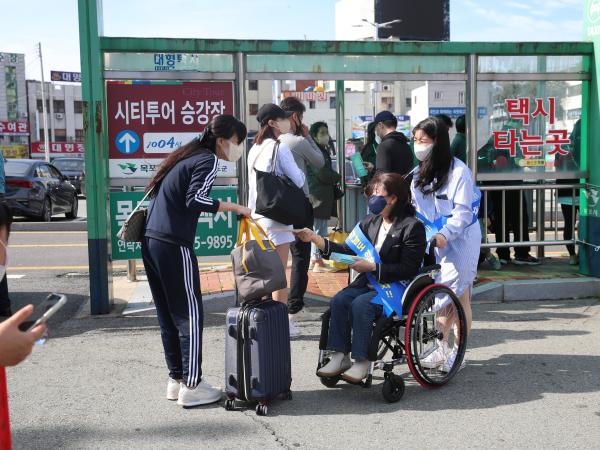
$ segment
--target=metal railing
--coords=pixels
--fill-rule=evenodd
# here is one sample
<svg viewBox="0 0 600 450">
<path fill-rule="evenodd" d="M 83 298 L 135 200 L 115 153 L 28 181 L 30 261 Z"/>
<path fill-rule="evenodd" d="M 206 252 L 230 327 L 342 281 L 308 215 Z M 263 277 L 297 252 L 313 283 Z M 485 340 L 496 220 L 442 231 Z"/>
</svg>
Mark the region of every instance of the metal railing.
<svg viewBox="0 0 600 450">
<path fill-rule="evenodd" d="M 544 246 L 563 245 L 576 245 L 577 241 L 576 230 L 576 221 L 579 190 L 586 188 L 586 184 L 574 183 L 566 184 L 535 184 L 513 185 L 490 185 L 478 186 L 482 192 L 482 203 L 484 226 L 482 248 L 499 248 L 533 246 L 538 247 L 538 256 L 543 256 L 543 250 Z M 502 240 L 497 242 L 490 242 L 486 218 L 492 210 L 489 197 L 491 192 L 501 192 L 501 214 Z M 533 191 L 534 197 L 533 207 L 534 211 L 536 240 L 523 240 L 523 236 L 529 232 L 529 223 L 524 223 L 524 216 L 526 205 L 525 192 Z M 518 235 L 513 228 L 514 241 L 506 242 L 507 230 L 507 208 L 518 208 L 519 214 L 518 224 L 521 229 Z M 559 214 L 559 190 L 569 190 L 571 195 L 565 198 L 570 199 L 572 207 L 570 217 L 562 217 L 562 213 Z M 559 224 L 561 217 L 565 225 L 570 221 L 573 232 L 572 239 L 559 239 Z M 507 192 L 519 191 L 518 205 L 507 204 Z M 547 191 L 550 191 L 549 202 L 545 200 Z M 549 231 L 553 235 L 551 239 L 546 238 Z M 497 205 L 493 205 L 493 210 L 497 211 Z M 549 206 L 549 213 L 547 215 L 547 206 Z M 498 221 L 493 224 L 498 227 Z"/>
</svg>

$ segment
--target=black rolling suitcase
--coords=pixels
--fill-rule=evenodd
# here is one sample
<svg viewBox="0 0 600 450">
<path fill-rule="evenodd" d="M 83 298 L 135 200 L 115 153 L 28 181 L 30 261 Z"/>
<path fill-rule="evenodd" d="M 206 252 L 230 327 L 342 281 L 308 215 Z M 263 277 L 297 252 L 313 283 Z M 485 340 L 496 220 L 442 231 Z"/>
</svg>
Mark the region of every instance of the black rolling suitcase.
<svg viewBox="0 0 600 450">
<path fill-rule="evenodd" d="M 236 399 L 246 402 L 257 403 L 256 410 L 257 415 L 267 415 L 267 402 L 279 396 L 291 399 L 291 360 L 288 309 L 284 304 L 271 300 L 245 305 L 229 309 L 226 316 L 225 388 L 227 399 L 225 405 L 226 410 L 234 410 Z"/>
</svg>

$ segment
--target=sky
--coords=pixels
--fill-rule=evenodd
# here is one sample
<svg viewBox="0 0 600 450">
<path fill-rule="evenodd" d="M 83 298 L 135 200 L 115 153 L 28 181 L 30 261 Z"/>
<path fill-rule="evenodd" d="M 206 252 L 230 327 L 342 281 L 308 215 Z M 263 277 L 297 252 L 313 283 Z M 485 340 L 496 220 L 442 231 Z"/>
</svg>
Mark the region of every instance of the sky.
<svg viewBox="0 0 600 450">
<path fill-rule="evenodd" d="M 335 0 L 221 0 L 217 2 L 202 0 L 103 0 L 104 36 L 117 36 L 258 39 L 288 39 L 335 40 Z M 582 38 L 583 0 L 450 0 L 451 20 L 451 41 L 576 41 Z M 77 0 L 16 0 L 10 2 L 10 7 L 3 7 L 0 31 L 0 52 L 26 53 L 27 79 L 40 79 L 40 68 L 36 47 L 38 42 L 42 43 L 45 76 L 48 80 L 50 70 L 80 71 L 79 57 Z M 404 0 L 408 4 L 420 0 Z"/>
</svg>

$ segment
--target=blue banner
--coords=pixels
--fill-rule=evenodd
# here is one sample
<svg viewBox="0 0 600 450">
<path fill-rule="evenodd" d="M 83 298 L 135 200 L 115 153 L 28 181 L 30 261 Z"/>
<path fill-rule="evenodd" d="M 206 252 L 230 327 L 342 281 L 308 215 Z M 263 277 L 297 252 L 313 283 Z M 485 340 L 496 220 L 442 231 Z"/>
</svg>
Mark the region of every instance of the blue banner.
<svg viewBox="0 0 600 450">
<path fill-rule="evenodd" d="M 402 316 L 402 299 L 407 286 L 409 282 L 394 282 L 387 284 L 380 284 L 371 273 L 365 273 L 370 284 L 374 287 L 378 295 L 370 302 L 374 304 L 379 304 L 383 306 L 383 311 L 386 316 L 390 316 L 395 312 L 398 316 Z M 379 255 L 373 245 L 361 230 L 359 225 L 356 226 L 345 241 L 349 248 L 353 250 L 357 256 L 376 264 L 381 262 Z"/>
<path fill-rule="evenodd" d="M 424 225 L 426 233 L 426 240 L 429 242 L 433 236 L 441 231 L 451 216 L 442 216 L 433 221 L 428 220 L 425 216 L 418 212 L 417 211 L 416 216 Z M 481 200 L 481 191 L 474 185 L 474 200 L 471 205 L 473 213 L 472 221 L 469 226 L 472 225 L 478 221 L 478 216 Z"/>
</svg>

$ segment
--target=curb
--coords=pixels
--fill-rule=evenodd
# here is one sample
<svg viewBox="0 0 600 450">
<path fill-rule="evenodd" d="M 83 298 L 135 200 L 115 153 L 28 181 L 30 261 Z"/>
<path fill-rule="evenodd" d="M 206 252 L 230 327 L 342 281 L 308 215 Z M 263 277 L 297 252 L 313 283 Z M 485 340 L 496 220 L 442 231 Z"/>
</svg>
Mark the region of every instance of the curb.
<svg viewBox="0 0 600 450">
<path fill-rule="evenodd" d="M 577 278 L 569 278 L 538 280 L 515 280 L 503 282 L 490 282 L 476 287 L 473 292 L 473 303 L 507 303 L 519 301 L 552 300 L 563 300 L 596 297 L 600 295 L 600 279 L 589 277 L 579 277 Z"/>
<path fill-rule="evenodd" d="M 526 301 L 571 300 L 583 298 L 600 297 L 600 279 L 589 277 L 581 277 L 579 278 L 569 278 L 545 280 L 515 280 L 503 282 L 489 282 L 474 288 L 472 302 L 476 304 L 495 303 L 506 303 Z M 204 311 L 208 313 L 224 313 L 229 308 L 235 306 L 235 297 L 234 290 L 216 293 L 204 294 L 202 299 Z M 153 308 L 152 303 L 148 301 L 149 289 L 140 285 L 140 291 L 136 291 L 135 297 L 142 298 L 142 302 L 129 303 L 121 301 L 115 303 L 110 314 L 96 317 L 106 317 L 135 314 L 135 308 L 142 308 L 138 311 L 143 312 Z M 304 299 L 328 305 L 330 298 L 314 294 L 307 293 Z M 78 318 L 89 316 L 89 298 L 77 314 Z M 134 306 L 134 311 L 126 312 L 128 306 Z"/>
<path fill-rule="evenodd" d="M 13 231 L 37 232 L 46 231 L 50 232 L 63 231 L 87 231 L 87 219 L 81 219 L 69 221 L 65 220 L 52 222 L 13 222 L 11 229 Z"/>
</svg>

